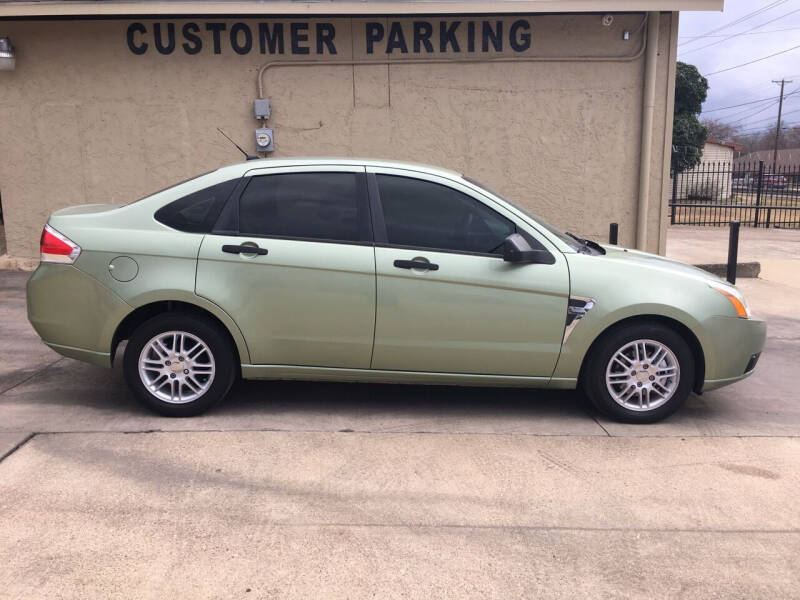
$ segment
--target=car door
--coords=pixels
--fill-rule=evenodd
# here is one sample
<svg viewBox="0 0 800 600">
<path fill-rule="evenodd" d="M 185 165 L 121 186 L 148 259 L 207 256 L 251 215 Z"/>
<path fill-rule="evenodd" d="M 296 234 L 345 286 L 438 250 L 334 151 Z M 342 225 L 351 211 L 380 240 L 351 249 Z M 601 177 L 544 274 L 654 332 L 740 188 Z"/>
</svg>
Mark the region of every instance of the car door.
<svg viewBox="0 0 800 600">
<path fill-rule="evenodd" d="M 214 232 L 205 237 L 200 247 L 197 271 L 196 292 L 219 305 L 235 320 L 244 335 L 253 364 L 287 365 L 356 368 L 369 368 L 374 334 L 375 302 L 374 250 L 372 245 L 364 167 L 338 166 L 271 168 L 249 172 L 238 197 L 230 199 Z"/>
<path fill-rule="evenodd" d="M 454 180 L 407 170 L 368 167 L 376 244 L 377 303 L 375 341 L 372 364 L 373 369 L 453 373 L 550 377 L 559 355 L 565 323 L 569 285 L 568 269 L 564 256 L 543 237 L 522 227 L 523 222 L 506 208 Z M 515 231 L 525 236 L 533 246 L 550 251 L 553 264 L 512 264 L 502 260 L 502 240 Z"/>
</svg>

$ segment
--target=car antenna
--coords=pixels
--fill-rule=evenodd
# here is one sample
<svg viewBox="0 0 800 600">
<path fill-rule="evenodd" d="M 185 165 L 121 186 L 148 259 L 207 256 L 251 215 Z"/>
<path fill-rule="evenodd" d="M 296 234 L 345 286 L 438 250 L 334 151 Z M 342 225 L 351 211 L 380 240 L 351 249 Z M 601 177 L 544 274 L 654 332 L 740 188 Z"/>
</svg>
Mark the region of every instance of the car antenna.
<svg viewBox="0 0 800 600">
<path fill-rule="evenodd" d="M 241 147 L 235 142 L 218 127 L 217 126 L 217 130 L 229 141 L 246 157 L 246 160 L 258 160 L 261 158 L 258 156 L 249 154 Z"/>
</svg>

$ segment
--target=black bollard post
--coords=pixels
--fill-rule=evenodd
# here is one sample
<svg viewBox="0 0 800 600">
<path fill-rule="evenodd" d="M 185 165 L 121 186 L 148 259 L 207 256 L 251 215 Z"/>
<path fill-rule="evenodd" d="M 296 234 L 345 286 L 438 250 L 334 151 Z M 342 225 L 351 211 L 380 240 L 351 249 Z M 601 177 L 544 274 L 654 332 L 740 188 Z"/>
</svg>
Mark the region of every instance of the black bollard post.
<svg viewBox="0 0 800 600">
<path fill-rule="evenodd" d="M 729 246 L 728 251 L 727 276 L 727 281 L 732 284 L 736 284 L 736 276 L 738 256 L 739 231 L 740 227 L 740 222 L 736 220 L 730 222 Z"/>
<path fill-rule="evenodd" d="M 609 229 L 609 243 L 613 245 L 618 245 L 618 223 L 611 223 Z"/>
</svg>

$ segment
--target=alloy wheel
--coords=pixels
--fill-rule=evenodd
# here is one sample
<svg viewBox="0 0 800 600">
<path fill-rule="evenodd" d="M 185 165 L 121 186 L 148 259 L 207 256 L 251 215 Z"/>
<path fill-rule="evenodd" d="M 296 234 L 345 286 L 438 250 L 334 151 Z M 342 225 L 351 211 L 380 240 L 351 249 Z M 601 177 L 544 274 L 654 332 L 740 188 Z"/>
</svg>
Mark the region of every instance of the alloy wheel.
<svg viewBox="0 0 800 600">
<path fill-rule="evenodd" d="M 184 404 L 198 399 L 206 393 L 214 380 L 215 372 L 215 364 L 214 357 L 208 345 L 195 335 L 184 331 L 167 331 L 156 335 L 145 344 L 140 354 L 138 364 L 139 377 L 146 388 L 159 399 L 172 404 Z"/>
<path fill-rule="evenodd" d="M 661 342 L 649 339 L 642 339 L 627 343 L 614 354 L 607 365 L 606 374 L 606 387 L 614 401 L 626 409 L 639 412 L 654 410 L 668 402 L 678 388 L 680 377 L 680 365 L 673 351 Z"/>
</svg>

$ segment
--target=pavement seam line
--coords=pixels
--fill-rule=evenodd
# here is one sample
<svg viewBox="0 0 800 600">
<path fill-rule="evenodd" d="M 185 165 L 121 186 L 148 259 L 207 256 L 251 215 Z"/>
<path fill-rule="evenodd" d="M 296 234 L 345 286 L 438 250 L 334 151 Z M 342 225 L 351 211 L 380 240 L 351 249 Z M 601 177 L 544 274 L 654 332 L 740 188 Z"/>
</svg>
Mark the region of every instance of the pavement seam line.
<svg viewBox="0 0 800 600">
<path fill-rule="evenodd" d="M 65 359 L 64 357 L 60 357 L 39 370 L 33 372 L 29 376 L 17 383 L 12 385 L 4 390 L 0 391 L 0 395 L 4 394 L 27 382 L 37 375 L 41 374 L 51 367 Z"/>
<path fill-rule="evenodd" d="M 597 425 L 604 431 L 607 437 L 613 437 L 607 429 L 601 424 L 597 418 L 596 414 L 589 410 L 589 408 L 583 405 L 582 408 L 587 415 L 592 418 Z"/>
<path fill-rule="evenodd" d="M 445 523 L 436 524 L 424 523 L 369 523 L 347 522 L 279 522 L 269 524 L 275 528 L 349 528 L 404 529 L 445 529 L 468 530 L 544 531 L 567 532 L 607 533 L 652 533 L 675 534 L 713 534 L 758 535 L 764 534 L 781 535 L 800 535 L 800 528 L 772 529 L 755 529 L 751 528 L 737 529 L 700 528 L 696 529 L 666 527 L 662 528 L 612 527 L 591 527 L 547 525 L 482 524 L 467 524 Z"/>
<path fill-rule="evenodd" d="M 197 434 L 262 433 L 287 434 L 381 435 L 433 435 L 505 437 L 559 438 L 597 438 L 605 437 L 616 440 L 635 439 L 639 440 L 650 439 L 690 439 L 694 440 L 729 439 L 800 439 L 800 434 L 763 435 L 749 434 L 705 435 L 679 433 L 668 435 L 619 435 L 552 433 L 514 433 L 441 431 L 390 431 L 358 430 L 348 431 L 321 429 L 284 429 L 264 428 L 242 429 L 154 429 L 132 430 L 80 430 L 40 431 L 35 433 L 40 436 L 51 435 L 135 435 L 162 434 Z M 0 433 L 18 433 L 14 431 L 0 431 Z"/>
<path fill-rule="evenodd" d="M 28 435 L 7 452 L 0 457 L 0 464 L 2 462 L 20 449 L 36 436 L 38 432 L 33 432 Z"/>
</svg>

